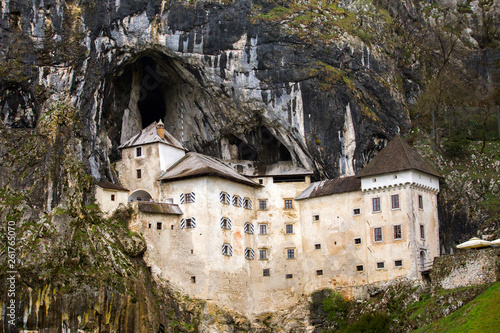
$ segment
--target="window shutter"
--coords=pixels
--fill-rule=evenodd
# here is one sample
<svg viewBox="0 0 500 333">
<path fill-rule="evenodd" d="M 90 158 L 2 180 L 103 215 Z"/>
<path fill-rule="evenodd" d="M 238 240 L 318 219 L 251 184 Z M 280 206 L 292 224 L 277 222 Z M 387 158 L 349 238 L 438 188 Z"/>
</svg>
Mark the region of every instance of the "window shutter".
<svg viewBox="0 0 500 333">
<path fill-rule="evenodd" d="M 222 249 L 222 254 L 225 255 L 226 255 L 226 244 L 223 244 L 222 247 L 221 251 Z"/>
<path fill-rule="evenodd" d="M 250 233 L 253 234 L 254 234 L 254 225 L 252 224 L 250 224 Z"/>
<path fill-rule="evenodd" d="M 196 221 L 194 217 L 191 217 L 191 227 L 194 228 L 196 227 Z"/>
<path fill-rule="evenodd" d="M 230 205 L 230 195 L 228 194 L 227 193 L 225 197 L 226 201 L 226 204 Z"/>
<path fill-rule="evenodd" d="M 185 198 L 184 193 L 181 193 L 180 196 L 180 203 L 183 204 L 185 203 Z"/>
<path fill-rule="evenodd" d="M 232 225 L 231 220 L 230 218 L 227 218 L 227 224 L 229 229 L 232 229 Z"/>
<path fill-rule="evenodd" d="M 238 207 L 242 207 L 243 203 L 243 200 L 240 196 L 238 199 Z"/>
<path fill-rule="evenodd" d="M 232 204 L 233 206 L 237 206 L 237 203 L 238 199 L 234 194 L 232 197 Z"/>
<path fill-rule="evenodd" d="M 223 216 L 220 220 L 220 227 L 223 228 L 224 228 L 224 218 Z"/>
<path fill-rule="evenodd" d="M 250 248 L 246 248 L 245 251 L 245 258 L 252 260 L 254 259 L 255 255 L 255 254 L 254 250 Z"/>
<path fill-rule="evenodd" d="M 180 222 L 181 228 L 181 229 L 185 229 L 186 227 L 186 223 L 184 218 L 182 218 Z"/>
<path fill-rule="evenodd" d="M 248 209 L 252 209 L 252 201 L 250 198 L 248 201 Z"/>
<path fill-rule="evenodd" d="M 224 203 L 224 192 L 220 192 L 220 202 L 223 203 Z"/>
<path fill-rule="evenodd" d="M 232 247 L 232 245 L 229 245 L 228 248 L 228 255 L 231 256 L 232 256 L 233 252 Z"/>
<path fill-rule="evenodd" d="M 191 202 L 194 203 L 195 201 L 195 193 L 193 192 L 191 192 Z"/>
</svg>

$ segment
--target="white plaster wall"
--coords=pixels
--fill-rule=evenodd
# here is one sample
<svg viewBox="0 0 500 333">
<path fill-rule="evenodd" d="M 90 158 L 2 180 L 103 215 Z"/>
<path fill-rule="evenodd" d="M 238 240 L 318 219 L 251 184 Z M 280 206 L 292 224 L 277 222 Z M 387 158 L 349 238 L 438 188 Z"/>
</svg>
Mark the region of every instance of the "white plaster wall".
<svg viewBox="0 0 500 333">
<path fill-rule="evenodd" d="M 111 215 L 116 209 L 121 204 L 126 204 L 128 197 L 128 191 L 120 191 L 108 189 L 104 189 L 99 186 L 95 186 L 95 198 L 102 212 L 107 216 Z M 111 201 L 111 195 L 115 195 L 115 201 Z"/>
<path fill-rule="evenodd" d="M 164 144 L 159 143 L 158 146 L 159 152 L 160 168 L 161 172 L 166 170 L 178 161 L 185 156 L 185 151 L 181 149 L 177 148 Z"/>
<path fill-rule="evenodd" d="M 393 186 L 397 186 L 403 184 L 417 184 L 426 188 L 433 189 L 431 190 L 439 191 L 439 180 L 437 177 L 421 172 L 413 170 L 407 170 L 398 172 L 379 175 L 368 177 L 361 178 L 361 187 L 363 191 L 368 191 L 373 189 Z"/>
</svg>

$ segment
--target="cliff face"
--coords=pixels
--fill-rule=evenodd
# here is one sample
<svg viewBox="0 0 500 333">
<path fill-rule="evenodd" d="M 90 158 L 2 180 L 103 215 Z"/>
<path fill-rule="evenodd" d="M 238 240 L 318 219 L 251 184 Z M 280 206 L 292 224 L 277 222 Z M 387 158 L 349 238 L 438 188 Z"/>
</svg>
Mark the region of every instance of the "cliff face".
<svg viewBox="0 0 500 333">
<path fill-rule="evenodd" d="M 120 158 L 118 145 L 154 120 L 163 119 L 168 131 L 192 150 L 219 157 L 267 161 L 292 160 L 301 166 L 313 168 L 318 178 L 355 174 L 395 133 L 408 131 L 411 125 L 410 108 L 425 87 L 425 77 L 441 74 L 440 70 L 450 63 L 464 72 L 471 70 L 479 76 L 498 84 L 498 49 L 494 48 L 499 14 L 498 1 L 375 1 L 357 0 L 335 1 L 272 1 L 260 0 L 188 1 L 144 0 L 124 1 L 5 0 L 0 3 L 0 109 L 2 133 L 0 187 L 21 196 L 23 204 L 33 213 L 16 216 L 17 224 L 36 223 L 57 208 L 65 209 L 90 204 L 90 187 L 81 183 L 89 176 L 117 181 L 110 162 Z M 447 38 L 451 23 L 462 22 L 451 35 L 458 38 Z"/>
</svg>

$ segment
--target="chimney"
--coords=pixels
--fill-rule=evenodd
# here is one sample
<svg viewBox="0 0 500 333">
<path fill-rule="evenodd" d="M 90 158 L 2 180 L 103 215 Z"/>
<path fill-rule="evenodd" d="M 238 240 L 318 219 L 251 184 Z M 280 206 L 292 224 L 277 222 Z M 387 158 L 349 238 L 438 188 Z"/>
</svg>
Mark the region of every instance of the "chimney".
<svg viewBox="0 0 500 333">
<path fill-rule="evenodd" d="M 163 139 L 165 138 L 164 133 L 164 125 L 162 121 L 161 122 L 161 118 L 157 124 L 156 128 L 157 130 L 157 134 Z"/>
</svg>

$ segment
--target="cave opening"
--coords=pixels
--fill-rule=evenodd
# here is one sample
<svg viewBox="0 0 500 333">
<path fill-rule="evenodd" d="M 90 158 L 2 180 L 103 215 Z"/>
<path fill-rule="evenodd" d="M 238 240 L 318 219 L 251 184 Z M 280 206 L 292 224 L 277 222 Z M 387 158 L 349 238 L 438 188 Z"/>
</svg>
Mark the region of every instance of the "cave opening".
<svg viewBox="0 0 500 333">
<path fill-rule="evenodd" d="M 144 57 L 139 60 L 140 69 L 142 76 L 139 99 L 137 105 L 141 116 L 142 128 L 145 128 L 152 123 L 161 119 L 163 121 L 166 115 L 166 105 L 164 97 L 165 86 L 164 85 L 164 80 L 157 70 L 158 63 L 149 57 Z"/>
</svg>

